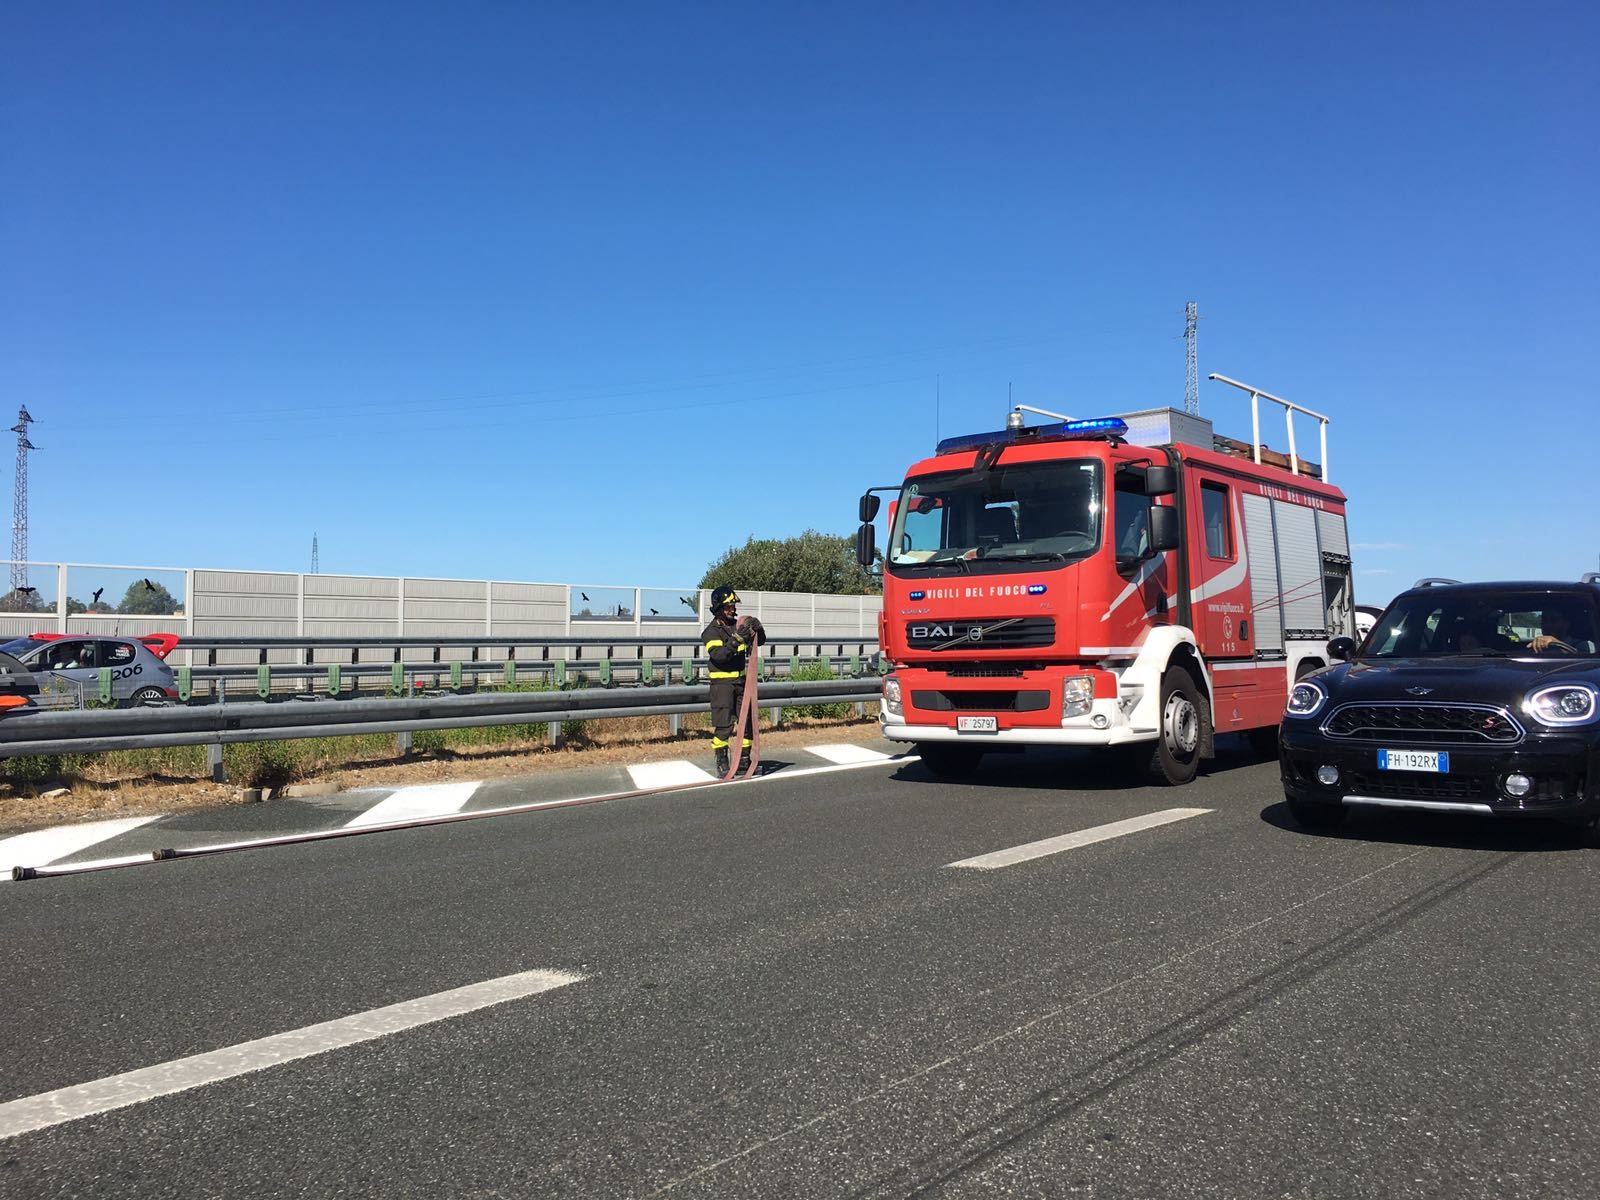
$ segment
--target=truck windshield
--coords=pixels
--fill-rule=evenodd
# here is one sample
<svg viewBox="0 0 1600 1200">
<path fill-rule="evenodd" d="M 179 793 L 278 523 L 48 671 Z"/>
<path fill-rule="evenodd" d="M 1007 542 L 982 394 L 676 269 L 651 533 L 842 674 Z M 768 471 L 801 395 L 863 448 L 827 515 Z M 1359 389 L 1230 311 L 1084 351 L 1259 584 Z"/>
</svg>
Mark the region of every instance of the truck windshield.
<svg viewBox="0 0 1600 1200">
<path fill-rule="evenodd" d="M 979 563 L 1029 563 L 1078 560 L 1094 552 L 1100 544 L 1103 510 L 1100 463 L 1092 458 L 998 466 L 986 472 L 961 471 L 914 477 L 906 481 L 899 499 L 889 545 L 889 564 L 895 570 L 940 567 L 970 571 Z"/>
</svg>

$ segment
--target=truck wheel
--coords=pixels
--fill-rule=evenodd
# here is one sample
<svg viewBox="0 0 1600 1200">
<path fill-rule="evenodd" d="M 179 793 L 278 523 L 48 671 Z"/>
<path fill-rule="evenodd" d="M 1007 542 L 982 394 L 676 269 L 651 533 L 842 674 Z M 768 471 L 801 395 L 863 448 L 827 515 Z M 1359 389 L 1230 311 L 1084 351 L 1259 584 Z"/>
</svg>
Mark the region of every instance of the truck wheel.
<svg viewBox="0 0 1600 1200">
<path fill-rule="evenodd" d="M 935 743 L 919 743 L 916 748 L 921 761 L 935 775 L 941 778 L 964 778 L 974 773 L 982 759 L 983 749 L 976 747 Z"/>
<path fill-rule="evenodd" d="M 1162 683 L 1159 735 L 1149 763 L 1152 780 L 1159 785 L 1181 785 L 1192 781 L 1198 771 L 1206 717 L 1199 691 L 1191 675 L 1180 666 L 1171 666 L 1165 673 Z"/>
</svg>

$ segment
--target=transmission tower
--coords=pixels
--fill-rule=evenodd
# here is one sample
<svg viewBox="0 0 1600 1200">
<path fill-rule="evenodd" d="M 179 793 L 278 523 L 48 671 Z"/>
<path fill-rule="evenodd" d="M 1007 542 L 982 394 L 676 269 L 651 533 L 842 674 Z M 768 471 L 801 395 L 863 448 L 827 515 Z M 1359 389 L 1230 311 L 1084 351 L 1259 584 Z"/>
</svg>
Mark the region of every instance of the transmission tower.
<svg viewBox="0 0 1600 1200">
<path fill-rule="evenodd" d="M 1197 339 L 1198 307 L 1196 302 L 1189 302 L 1186 306 L 1186 326 L 1184 335 L 1186 355 L 1185 412 L 1192 414 L 1199 414 L 1198 370 L 1197 363 Z"/>
<path fill-rule="evenodd" d="M 312 545 L 311 560 L 311 574 L 315 575 L 319 573 L 319 550 L 317 534 L 314 532 Z"/>
<path fill-rule="evenodd" d="M 14 516 L 11 549 L 11 588 L 27 587 L 28 582 L 28 496 L 27 453 L 36 448 L 27 437 L 27 428 L 34 420 L 25 407 L 20 407 L 18 422 L 12 429 L 17 435 L 17 447 L 14 492 Z"/>
</svg>

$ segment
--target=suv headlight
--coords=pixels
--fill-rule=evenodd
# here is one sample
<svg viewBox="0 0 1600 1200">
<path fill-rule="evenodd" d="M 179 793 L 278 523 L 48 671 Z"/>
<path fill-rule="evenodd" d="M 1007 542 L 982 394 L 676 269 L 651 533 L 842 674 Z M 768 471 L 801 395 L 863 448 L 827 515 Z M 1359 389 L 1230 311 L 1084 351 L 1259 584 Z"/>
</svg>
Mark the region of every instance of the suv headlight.
<svg viewBox="0 0 1600 1200">
<path fill-rule="evenodd" d="M 1289 696 L 1285 712 L 1290 717 L 1310 717 L 1320 710 L 1326 700 L 1326 693 L 1320 685 L 1307 681 L 1303 681 L 1295 684 Z"/>
<path fill-rule="evenodd" d="M 882 698 L 885 711 L 891 715 L 898 717 L 903 714 L 900 681 L 892 675 L 885 678 L 883 684 Z"/>
<path fill-rule="evenodd" d="M 1525 702 L 1525 711 L 1547 725 L 1564 726 L 1591 723 L 1600 713 L 1595 690 L 1587 685 L 1565 684 L 1543 688 L 1529 695 Z"/>
<path fill-rule="evenodd" d="M 1084 675 L 1066 677 L 1063 682 L 1063 702 L 1062 713 L 1063 719 L 1086 715 L 1092 710 L 1094 681 L 1092 676 Z"/>
</svg>

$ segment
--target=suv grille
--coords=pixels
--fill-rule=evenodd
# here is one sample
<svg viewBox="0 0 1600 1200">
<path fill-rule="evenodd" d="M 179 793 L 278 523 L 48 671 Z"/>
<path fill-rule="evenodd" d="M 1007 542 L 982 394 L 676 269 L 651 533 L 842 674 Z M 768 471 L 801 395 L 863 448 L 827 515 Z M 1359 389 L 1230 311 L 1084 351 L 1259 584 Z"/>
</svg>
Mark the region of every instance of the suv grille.
<svg viewBox="0 0 1600 1200">
<path fill-rule="evenodd" d="M 982 619 L 976 618 L 907 622 L 907 645 L 914 649 L 945 649 L 955 651 L 1022 649 L 1048 647 L 1055 642 L 1055 623 L 1053 618 L 1043 617 Z"/>
<path fill-rule="evenodd" d="M 1410 742 L 1429 744 L 1512 744 L 1522 740 L 1525 731 L 1504 709 L 1479 705 L 1389 703 L 1385 704 L 1345 704 L 1336 709 L 1322 727 L 1329 736 L 1370 740 L 1401 739 Z"/>
</svg>

